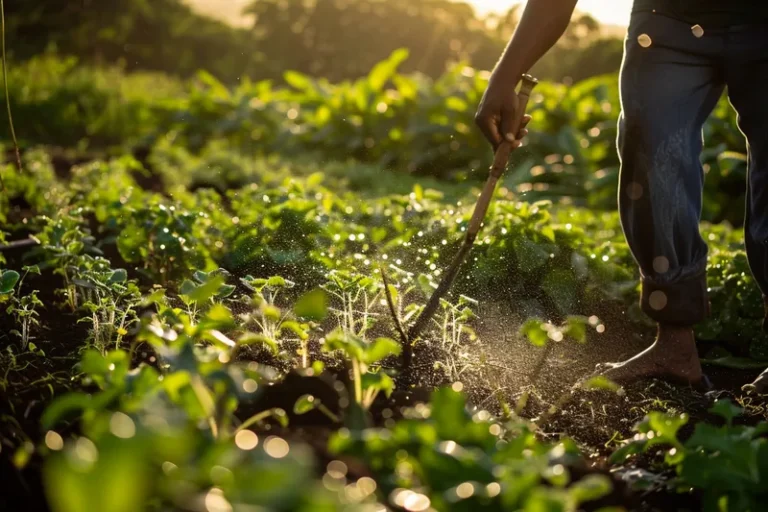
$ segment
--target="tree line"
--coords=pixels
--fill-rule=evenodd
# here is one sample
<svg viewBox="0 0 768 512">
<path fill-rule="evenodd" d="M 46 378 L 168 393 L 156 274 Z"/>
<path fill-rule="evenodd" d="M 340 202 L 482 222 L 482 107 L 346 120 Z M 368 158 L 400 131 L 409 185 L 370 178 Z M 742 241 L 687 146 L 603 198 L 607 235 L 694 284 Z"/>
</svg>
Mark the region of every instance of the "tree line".
<svg viewBox="0 0 768 512">
<path fill-rule="evenodd" d="M 359 77 L 397 48 L 408 47 L 411 56 L 403 71 L 418 71 L 433 77 L 442 74 L 450 63 L 461 61 L 481 69 L 492 67 L 517 23 L 519 8 L 514 8 L 504 14 L 478 17 L 468 3 L 440 0 L 255 0 L 245 10 L 254 19 L 252 27 L 236 28 L 197 13 L 181 0 L 9 0 L 5 2 L 8 46 L 12 60 L 22 61 L 46 51 L 75 56 L 89 64 L 119 64 L 127 69 L 159 71 L 186 78 L 203 68 L 224 82 L 234 83 L 243 77 L 280 80 L 285 70 L 290 69 L 336 81 Z M 622 40 L 602 36 L 598 22 L 586 15 L 579 15 L 557 46 L 533 70 L 542 80 L 577 80 L 617 70 L 621 60 Z"/>
</svg>

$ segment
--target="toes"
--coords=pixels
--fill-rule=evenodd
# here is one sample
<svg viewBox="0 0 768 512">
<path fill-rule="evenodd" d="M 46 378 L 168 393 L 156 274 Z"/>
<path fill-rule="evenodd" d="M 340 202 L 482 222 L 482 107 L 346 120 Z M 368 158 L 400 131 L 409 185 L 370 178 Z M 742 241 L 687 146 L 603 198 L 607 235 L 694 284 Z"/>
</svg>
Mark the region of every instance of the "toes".
<svg viewBox="0 0 768 512">
<path fill-rule="evenodd" d="M 618 368 L 619 367 L 623 365 L 620 363 L 609 362 L 605 362 L 603 363 L 598 363 L 594 369 L 598 372 L 603 372 Z"/>
<path fill-rule="evenodd" d="M 768 394 L 768 375 L 762 374 L 753 382 L 742 387 L 743 391 L 754 394 Z"/>
</svg>

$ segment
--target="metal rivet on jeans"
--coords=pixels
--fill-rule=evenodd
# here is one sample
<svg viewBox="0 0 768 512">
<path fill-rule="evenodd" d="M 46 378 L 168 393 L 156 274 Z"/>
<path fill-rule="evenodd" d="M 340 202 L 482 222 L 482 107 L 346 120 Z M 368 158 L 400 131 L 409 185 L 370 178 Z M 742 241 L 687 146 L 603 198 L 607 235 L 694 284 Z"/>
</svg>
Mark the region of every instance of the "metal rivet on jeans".
<svg viewBox="0 0 768 512">
<path fill-rule="evenodd" d="M 638 36 L 638 42 L 642 47 L 646 48 L 651 46 L 652 42 L 651 37 L 647 34 L 644 33 Z"/>
<path fill-rule="evenodd" d="M 642 197 L 644 190 L 641 184 L 633 182 L 628 185 L 626 190 L 628 197 L 632 200 L 638 200 Z"/>
<path fill-rule="evenodd" d="M 699 25 L 697 24 L 692 27 L 692 32 L 695 37 L 700 38 L 704 35 L 704 29 Z"/>
<path fill-rule="evenodd" d="M 650 294 L 649 299 L 649 304 L 652 309 L 659 311 L 665 308 L 667 304 L 668 300 L 667 295 L 663 291 L 657 290 Z"/>
<path fill-rule="evenodd" d="M 654 271 L 660 274 L 664 274 L 669 270 L 670 266 L 669 259 L 664 256 L 659 256 L 654 259 L 653 264 Z"/>
</svg>

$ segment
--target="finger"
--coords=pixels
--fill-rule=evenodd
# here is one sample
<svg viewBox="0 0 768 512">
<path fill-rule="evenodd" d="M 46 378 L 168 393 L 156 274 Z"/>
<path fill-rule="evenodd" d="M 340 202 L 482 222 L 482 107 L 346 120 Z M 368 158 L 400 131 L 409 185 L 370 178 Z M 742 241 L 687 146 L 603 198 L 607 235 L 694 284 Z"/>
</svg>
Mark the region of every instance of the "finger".
<svg viewBox="0 0 768 512">
<path fill-rule="evenodd" d="M 507 141 L 513 143 L 516 139 L 514 125 L 514 119 L 515 115 L 513 110 L 502 110 L 501 127 L 502 133 L 504 137 Z"/>
<path fill-rule="evenodd" d="M 520 128 L 517 133 L 516 137 L 510 137 L 510 132 L 504 132 L 507 133 L 506 137 L 510 142 L 521 139 L 529 132 L 525 129 L 526 125 L 531 121 L 531 115 L 526 115 L 522 118 Z"/>
<path fill-rule="evenodd" d="M 487 116 L 480 114 L 476 120 L 476 123 L 479 128 L 488 141 L 496 148 L 501 143 L 502 139 L 499 129 L 499 126 L 495 119 L 491 116 Z"/>
</svg>

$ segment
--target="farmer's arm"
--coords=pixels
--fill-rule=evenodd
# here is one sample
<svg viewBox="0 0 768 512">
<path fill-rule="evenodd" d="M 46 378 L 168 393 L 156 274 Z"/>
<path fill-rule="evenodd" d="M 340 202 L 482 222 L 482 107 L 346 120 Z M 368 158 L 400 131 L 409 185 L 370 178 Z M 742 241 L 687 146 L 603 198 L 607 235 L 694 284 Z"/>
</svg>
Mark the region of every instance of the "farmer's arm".
<svg viewBox="0 0 768 512">
<path fill-rule="evenodd" d="M 517 139 L 517 134 L 511 133 L 515 110 L 518 104 L 518 99 L 514 90 L 523 73 L 527 72 L 562 36 L 570 22 L 577 0 L 528 0 L 520 22 L 493 72 L 475 118 L 477 125 L 494 147 L 501 143 L 503 137 L 510 141 Z"/>
</svg>

